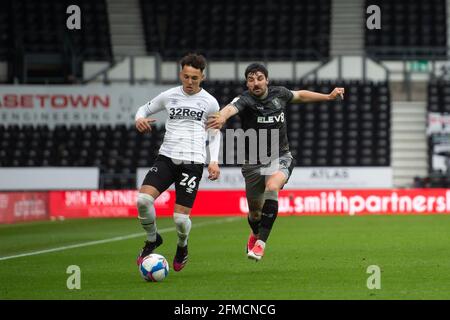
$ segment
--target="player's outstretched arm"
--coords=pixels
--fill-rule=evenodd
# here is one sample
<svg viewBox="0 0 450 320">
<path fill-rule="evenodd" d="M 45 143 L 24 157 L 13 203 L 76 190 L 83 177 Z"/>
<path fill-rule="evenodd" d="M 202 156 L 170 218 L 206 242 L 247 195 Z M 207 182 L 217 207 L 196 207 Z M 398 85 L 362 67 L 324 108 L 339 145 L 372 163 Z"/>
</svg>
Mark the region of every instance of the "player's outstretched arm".
<svg viewBox="0 0 450 320">
<path fill-rule="evenodd" d="M 328 94 L 324 94 L 316 92 L 306 90 L 292 91 L 293 95 L 293 100 L 292 98 L 291 103 L 305 103 L 314 102 L 331 101 L 344 98 L 344 92 L 345 92 L 344 88 L 338 87 Z"/>
<path fill-rule="evenodd" d="M 233 105 L 229 104 L 226 106 L 219 112 L 211 116 L 207 122 L 207 129 L 221 129 L 227 120 L 231 117 L 238 113 L 238 109 Z"/>
</svg>

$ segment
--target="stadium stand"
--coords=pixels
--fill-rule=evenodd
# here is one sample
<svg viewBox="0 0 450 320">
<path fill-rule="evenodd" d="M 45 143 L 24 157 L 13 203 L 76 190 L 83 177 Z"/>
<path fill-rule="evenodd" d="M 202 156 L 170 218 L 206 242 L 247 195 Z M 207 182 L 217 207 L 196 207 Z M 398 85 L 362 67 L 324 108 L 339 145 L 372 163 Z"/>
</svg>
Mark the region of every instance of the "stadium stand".
<svg viewBox="0 0 450 320">
<path fill-rule="evenodd" d="M 179 59 L 180 51 L 202 51 L 209 60 L 232 60 L 236 58 L 250 60 L 267 58 L 273 60 L 281 59 L 318 60 L 329 56 L 329 44 L 331 0 L 309 0 L 300 2 L 293 0 L 269 1 L 261 5 L 260 1 L 253 0 L 243 3 L 237 0 L 228 1 L 212 0 L 205 0 L 197 1 L 194 7 L 190 1 L 164 0 L 141 0 L 143 18 L 147 49 L 149 53 L 158 52 L 166 59 Z"/>
<path fill-rule="evenodd" d="M 328 61 L 339 60 L 342 56 L 331 56 L 332 36 L 347 26 L 331 23 L 342 8 L 331 0 L 287 0 L 258 2 L 253 0 L 242 3 L 238 1 L 196 0 L 194 6 L 188 0 L 138 0 L 136 14 L 141 14 L 147 54 L 153 59 L 145 64 L 134 63 L 141 73 L 154 72 L 148 81 L 160 84 L 173 83 L 177 80 L 175 60 L 188 51 L 202 52 L 210 61 L 229 64 L 208 76 L 205 86 L 219 101 L 221 107 L 245 89 L 242 82 L 220 80 L 220 71 L 234 63 L 229 69 L 238 70 L 235 74 L 241 76 L 242 65 L 249 61 L 265 61 L 272 69 L 272 62 L 283 62 L 287 81 L 271 80 L 273 84 L 283 85 L 293 89 L 306 89 L 325 92 L 337 84 L 346 88 L 345 101 L 322 104 L 293 105 L 286 111 L 291 148 L 299 166 L 389 166 L 395 163 L 402 167 L 410 154 L 408 150 L 396 153 L 399 157 L 398 161 L 391 160 L 391 130 L 392 110 L 397 110 L 393 104 L 407 99 L 396 96 L 395 81 L 402 82 L 401 90 L 414 87 L 413 73 L 407 74 L 410 62 L 426 62 L 427 69 L 416 76 L 425 76 L 437 59 L 447 60 L 447 5 L 445 0 L 393 1 L 386 0 L 364 1 L 360 6 L 378 5 L 381 9 L 381 30 L 364 29 L 364 42 L 361 46 L 375 63 L 398 59 L 398 65 L 383 64 L 391 72 L 391 78 L 381 82 L 367 80 L 349 80 L 334 73 L 329 77 L 345 79 L 335 82 L 322 80 L 304 81 L 299 79 L 316 67 L 326 71 Z M 82 65 L 84 61 L 113 61 L 110 27 L 111 3 L 106 0 L 41 0 L 3 0 L 0 15 L 0 62 L 8 60 L 8 83 L 72 83 L 74 78 L 82 79 Z M 124 188 L 117 182 L 131 170 L 131 177 L 137 167 L 146 165 L 154 158 L 164 132 L 159 129 L 148 139 L 136 134 L 133 128 L 89 127 L 86 131 L 76 127 L 8 127 L 3 125 L 1 131 L 2 145 L 0 162 L 2 166 L 99 166 L 106 186 Z M 450 113 L 450 82 L 433 79 L 428 85 L 428 96 L 418 97 L 429 112 Z M 82 13 L 83 29 L 68 32 L 66 26 L 66 7 L 72 4 L 80 6 Z M 240 120 L 237 116 L 228 123 L 227 128 L 240 128 Z M 346 63 L 343 68 L 349 79 L 355 76 Z M 437 138 L 429 142 L 429 168 L 431 173 L 431 149 Z M 137 73 L 124 67 L 118 72 L 127 75 Z M 412 169 L 415 164 L 407 164 L 397 172 L 407 168 Z M 17 135 L 18 143 L 8 137 Z M 24 56 L 29 68 L 24 70 Z M 404 146 L 395 145 L 397 151 Z M 410 184 L 413 176 L 408 172 Z M 126 185 L 135 187 L 129 180 Z M 401 134 L 396 138 L 405 140 Z M 126 13 L 132 19 L 134 14 Z M 232 79 L 228 74 L 224 79 Z M 355 4 L 348 0 L 347 5 Z"/>
<path fill-rule="evenodd" d="M 303 89 L 321 92 L 330 92 L 334 86 L 342 86 L 346 88 L 346 101 L 318 104 L 300 104 L 291 105 L 286 109 L 288 125 L 288 135 L 293 155 L 297 160 L 297 164 L 301 166 L 388 166 L 390 162 L 390 97 L 387 83 L 383 82 L 378 83 L 357 81 L 347 81 L 336 83 L 330 81 L 293 83 L 288 81 L 277 81 L 272 85 L 282 85 L 295 90 Z M 218 98 L 220 104 L 225 105 L 245 89 L 235 83 L 218 81 L 207 84 L 206 89 L 214 93 Z M 240 122 L 238 117 L 233 117 L 226 128 L 240 128 Z"/>
<path fill-rule="evenodd" d="M 444 80 L 435 79 L 430 81 L 428 85 L 428 99 L 427 108 L 428 112 L 450 113 L 450 81 Z"/>
<path fill-rule="evenodd" d="M 50 0 L 37 1 L 27 0 L 3 0 L 0 16 L 0 57 L 9 61 L 9 77 L 11 81 L 14 77 L 23 82 L 23 74 L 26 73 L 28 83 L 43 83 L 45 78 L 47 82 L 62 83 L 71 82 L 71 77 L 80 77 L 82 70 L 82 62 L 88 60 L 102 60 L 107 61 L 112 59 L 111 45 L 106 4 L 104 0 L 99 1 L 79 0 L 70 1 Z M 65 10 L 71 5 L 78 5 L 82 11 L 83 27 L 79 30 L 70 30 L 65 26 L 68 15 Z"/>
<path fill-rule="evenodd" d="M 366 52 L 371 55 L 381 59 L 390 59 L 394 60 L 408 58 L 427 57 L 446 58 L 447 35 L 446 18 L 446 0 L 420 0 L 411 2 L 406 0 L 388 1 L 390 0 L 366 0 L 366 8 L 371 5 L 378 5 L 381 10 L 381 29 L 375 29 L 371 30 L 366 28 L 365 37 L 365 44 Z"/>
<path fill-rule="evenodd" d="M 11 2 L 3 2 L 3 10 L 0 11 L 0 60 L 4 60 L 8 58 L 9 48 L 11 48 L 13 44 L 13 40 L 11 32 L 11 22 L 9 12 L 10 12 Z"/>
<path fill-rule="evenodd" d="M 323 81 L 298 83 L 286 82 L 273 83 L 295 89 L 305 89 L 323 92 L 328 92 L 336 85 L 343 85 L 347 91 L 345 101 L 320 104 L 301 104 L 291 105 L 286 109 L 288 125 L 288 135 L 293 155 L 299 166 L 388 166 L 390 162 L 390 100 L 389 91 L 386 83 L 351 81 L 336 83 Z M 0 126 L 1 143 L 0 166 L 10 167 L 29 166 L 96 166 L 100 168 L 103 183 L 102 187 L 106 189 L 135 188 L 135 173 L 137 167 L 147 167 L 155 159 L 164 135 L 164 128 L 155 126 L 150 135 L 140 135 L 133 126 L 69 126 L 60 125 L 51 130 L 45 126 Z M 242 84 L 231 81 L 211 81 L 204 87 L 218 98 L 220 105 L 225 105 L 244 90 Z M 224 128 L 240 128 L 240 117 L 232 117 Z M 227 144 L 224 137 L 223 148 Z"/>
</svg>

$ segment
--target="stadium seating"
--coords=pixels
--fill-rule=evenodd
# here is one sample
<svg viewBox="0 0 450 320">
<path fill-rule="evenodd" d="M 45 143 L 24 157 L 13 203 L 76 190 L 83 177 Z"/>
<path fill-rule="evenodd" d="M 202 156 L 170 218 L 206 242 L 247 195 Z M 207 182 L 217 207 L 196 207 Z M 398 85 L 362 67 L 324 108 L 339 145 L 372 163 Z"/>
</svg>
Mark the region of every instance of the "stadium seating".
<svg viewBox="0 0 450 320">
<path fill-rule="evenodd" d="M 144 167 L 149 165 L 155 158 L 163 137 L 164 131 L 155 127 L 150 137 L 138 134 L 134 127 L 118 126 L 72 126 L 68 127 L 63 125 L 50 129 L 46 126 L 24 126 L 20 127 L 16 125 L 5 127 L 0 124 L 0 135 L 1 139 L 0 152 L 0 167 L 54 166 L 76 166 L 99 167 L 102 175 L 103 188 L 109 189 L 115 186 L 121 188 L 134 188 L 136 167 Z"/>
<path fill-rule="evenodd" d="M 292 82 L 273 82 L 272 85 L 283 85 L 294 90 L 304 89 L 327 93 L 338 85 L 347 88 L 345 101 L 319 104 L 315 103 L 296 105 L 290 105 L 286 110 L 287 115 L 288 135 L 291 147 L 291 151 L 299 166 L 390 166 L 390 96 L 387 83 L 379 83 L 352 81 L 347 81 L 340 83 L 333 83 L 329 81 L 317 82 L 291 83 Z M 230 82 L 208 82 L 204 87 L 217 97 L 221 106 L 225 105 L 245 89 L 242 84 Z M 233 117 L 227 124 L 226 128 L 240 128 L 240 117 Z"/>
<path fill-rule="evenodd" d="M 18 49 L 22 49 L 26 52 L 60 52 L 61 49 L 70 50 L 70 45 L 80 54 L 87 60 L 108 60 L 111 56 L 111 50 L 108 20 L 105 1 L 97 1 L 93 2 L 88 0 L 63 1 L 57 0 L 29 1 L 31 0 L 14 0 L 12 3 L 12 19 L 15 26 L 14 37 L 17 41 Z M 82 28 L 79 30 L 69 30 L 66 26 L 66 20 L 69 15 L 66 12 L 67 7 L 71 5 L 78 5 L 82 13 Z"/>
<path fill-rule="evenodd" d="M 427 108 L 429 112 L 450 113 L 450 81 L 446 80 L 440 80 L 436 79 L 429 82 L 428 87 L 428 99 Z"/>
<path fill-rule="evenodd" d="M 142 14 L 147 49 L 148 53 L 159 52 L 165 59 L 178 59 L 181 53 L 193 50 L 203 52 L 209 60 L 258 59 L 269 58 L 273 60 L 279 59 L 316 60 L 329 55 L 329 43 L 331 0 L 306 0 L 300 1 L 290 0 L 270 1 L 263 4 L 256 0 L 245 1 L 233 0 L 226 1 L 218 0 L 198 0 L 194 2 L 186 0 L 141 0 Z"/>
<path fill-rule="evenodd" d="M 9 12 L 10 12 L 11 2 L 2 2 L 2 10 L 0 10 L 0 60 L 6 60 L 9 55 L 9 48 L 11 48 L 13 44 L 13 39 L 11 36 L 11 31 L 12 27 Z"/>
<path fill-rule="evenodd" d="M 447 33 L 446 20 L 446 0 L 419 0 L 415 1 L 399 0 L 394 1 L 386 0 L 366 0 L 366 8 L 371 5 L 378 5 L 381 10 L 381 29 L 370 30 L 365 27 L 365 42 L 366 52 L 373 56 L 383 59 L 396 59 L 422 57 L 446 58 Z"/>
<path fill-rule="evenodd" d="M 74 73 L 78 75 L 81 71 L 81 61 L 86 60 L 99 60 L 106 61 L 111 60 L 112 55 L 107 10 L 105 0 L 94 1 L 86 0 L 44 0 L 40 1 L 26 0 L 3 0 L 0 16 L 0 56 L 9 60 L 11 70 L 16 76 L 22 74 L 23 62 L 24 55 L 31 56 L 38 54 L 41 63 L 47 54 L 49 60 L 60 59 L 61 63 L 56 66 L 62 78 L 61 82 L 66 82 L 72 64 L 76 64 L 77 69 Z M 66 11 L 70 5 L 78 5 L 82 11 L 81 19 L 82 25 L 80 30 L 69 30 L 66 25 L 66 21 L 69 16 Z M 46 82 L 37 76 L 36 83 Z M 43 70 L 42 74 L 48 75 L 48 70 Z"/>
<path fill-rule="evenodd" d="M 283 85 L 293 89 L 305 89 L 329 93 L 335 85 L 343 85 L 347 91 L 345 100 L 340 102 L 289 105 L 286 111 L 288 134 L 292 152 L 298 166 L 390 166 L 390 96 L 386 82 L 378 83 L 353 81 L 338 83 L 325 81 L 297 83 L 281 82 L 273 84 Z M 0 124 L 0 166 L 5 167 L 38 166 L 95 166 L 101 168 L 101 188 L 134 188 L 136 167 L 148 167 L 155 158 L 163 139 L 164 128 L 155 127 L 151 135 L 142 135 L 136 132 L 134 126 L 70 126 L 57 126 L 53 129 L 43 126 L 5 126 Z M 209 83 L 204 87 L 218 98 L 220 105 L 224 106 L 244 90 L 242 83 L 223 81 Z M 240 120 L 237 115 L 228 121 L 225 128 L 240 128 Z M 226 134 L 222 146 L 226 145 Z"/>
</svg>

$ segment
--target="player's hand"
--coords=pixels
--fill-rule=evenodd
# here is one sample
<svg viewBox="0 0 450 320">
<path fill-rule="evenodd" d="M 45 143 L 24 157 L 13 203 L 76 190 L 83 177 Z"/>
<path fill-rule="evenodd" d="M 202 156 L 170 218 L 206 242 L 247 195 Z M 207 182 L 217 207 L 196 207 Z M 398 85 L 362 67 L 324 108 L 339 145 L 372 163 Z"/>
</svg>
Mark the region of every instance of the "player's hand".
<svg viewBox="0 0 450 320">
<path fill-rule="evenodd" d="M 210 162 L 210 164 L 208 166 L 208 171 L 209 175 L 208 178 L 213 181 L 218 179 L 220 175 L 220 170 L 217 162 Z"/>
<path fill-rule="evenodd" d="M 329 94 L 330 100 L 342 100 L 344 99 L 344 95 L 345 89 L 341 87 L 337 87 Z"/>
<path fill-rule="evenodd" d="M 207 125 L 207 129 L 221 129 L 225 123 L 226 121 L 225 117 L 218 112 L 208 117 Z"/>
<path fill-rule="evenodd" d="M 146 133 L 151 132 L 151 123 L 155 122 L 156 121 L 155 119 L 145 118 L 140 118 L 136 120 L 135 125 L 137 130 L 141 133 Z"/>
</svg>

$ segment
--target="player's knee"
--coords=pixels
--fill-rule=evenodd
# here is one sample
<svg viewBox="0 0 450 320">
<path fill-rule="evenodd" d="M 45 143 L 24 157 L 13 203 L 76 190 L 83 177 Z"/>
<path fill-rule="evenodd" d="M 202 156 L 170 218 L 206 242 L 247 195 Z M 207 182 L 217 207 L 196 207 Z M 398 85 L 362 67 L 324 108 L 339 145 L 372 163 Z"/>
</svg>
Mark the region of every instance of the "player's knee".
<svg viewBox="0 0 450 320">
<path fill-rule="evenodd" d="M 140 208 L 148 208 L 152 206 L 153 206 L 154 200 L 154 199 L 151 195 L 144 193 L 139 193 L 137 199 L 137 207 Z"/>
<path fill-rule="evenodd" d="M 145 193 L 139 193 L 137 199 L 137 206 L 140 220 L 141 219 L 146 219 L 151 217 L 151 214 L 154 202 L 154 198 L 151 196 Z"/>
</svg>

